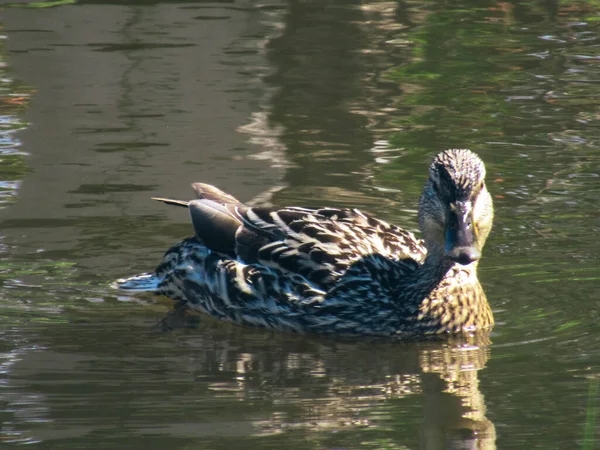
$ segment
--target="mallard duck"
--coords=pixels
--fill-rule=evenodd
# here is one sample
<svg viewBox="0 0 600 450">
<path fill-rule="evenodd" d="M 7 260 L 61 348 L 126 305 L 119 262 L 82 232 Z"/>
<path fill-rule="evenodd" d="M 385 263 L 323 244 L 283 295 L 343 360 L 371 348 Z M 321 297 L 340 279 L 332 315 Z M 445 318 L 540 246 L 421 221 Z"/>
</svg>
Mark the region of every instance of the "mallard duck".
<svg viewBox="0 0 600 450">
<path fill-rule="evenodd" d="M 410 337 L 469 332 L 494 325 L 492 313 L 477 276 L 477 265 L 493 220 L 492 199 L 484 183 L 485 167 L 477 154 L 465 149 L 451 149 L 437 155 L 429 167 L 429 175 L 420 198 L 418 218 L 424 240 L 417 239 L 412 233 L 354 209 L 287 207 L 281 208 L 251 207 L 213 186 L 201 183 L 192 184 L 197 199 L 189 201 L 155 198 L 163 202 L 188 208 L 195 234 L 170 248 L 154 272 L 116 281 L 118 288 L 130 291 L 147 291 L 169 297 L 190 308 L 236 324 L 300 333 Z"/>
</svg>

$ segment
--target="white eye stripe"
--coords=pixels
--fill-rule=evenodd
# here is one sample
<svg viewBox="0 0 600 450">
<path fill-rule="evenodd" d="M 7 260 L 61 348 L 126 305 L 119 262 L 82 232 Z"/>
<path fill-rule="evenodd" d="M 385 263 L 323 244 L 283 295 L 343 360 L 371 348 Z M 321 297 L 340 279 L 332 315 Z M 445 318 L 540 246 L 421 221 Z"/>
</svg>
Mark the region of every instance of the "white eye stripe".
<svg viewBox="0 0 600 450">
<path fill-rule="evenodd" d="M 473 204 L 470 200 L 468 201 L 460 201 L 454 202 L 449 204 L 449 207 L 450 211 L 456 214 L 460 214 L 465 216 L 470 215 L 473 209 Z"/>
<path fill-rule="evenodd" d="M 473 203 L 470 201 L 467 201 L 463 202 L 456 202 L 460 205 L 458 205 L 459 209 L 460 210 L 466 214 L 470 214 L 472 211 L 473 207 Z"/>
</svg>

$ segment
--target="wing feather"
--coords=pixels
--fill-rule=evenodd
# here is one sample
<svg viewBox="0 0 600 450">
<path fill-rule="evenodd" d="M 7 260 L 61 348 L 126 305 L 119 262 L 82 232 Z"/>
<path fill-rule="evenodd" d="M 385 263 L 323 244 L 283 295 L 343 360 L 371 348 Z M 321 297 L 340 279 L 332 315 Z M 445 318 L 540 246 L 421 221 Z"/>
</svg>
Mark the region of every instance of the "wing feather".
<svg viewBox="0 0 600 450">
<path fill-rule="evenodd" d="M 340 278 L 352 264 L 368 255 L 376 254 L 406 266 L 405 270 L 412 270 L 425 259 L 426 251 L 421 241 L 415 238 L 411 233 L 382 221 L 373 218 L 357 210 L 328 208 L 312 209 L 291 207 L 277 210 L 266 208 L 237 208 L 235 213 L 243 225 L 236 235 L 240 259 L 247 263 L 257 262 L 271 268 L 287 273 L 296 273 L 322 288 L 326 288 Z M 256 249 L 248 245 L 248 237 L 253 233 L 262 236 L 262 240 L 255 237 Z"/>
<path fill-rule="evenodd" d="M 288 207 L 279 209 L 260 207 L 247 207 L 233 197 L 212 186 L 194 182 L 193 186 L 198 198 L 189 202 L 172 201 L 160 198 L 164 202 L 189 208 L 196 235 L 210 250 L 226 255 L 234 260 L 247 265 L 256 263 L 288 275 L 298 275 L 319 289 L 329 289 L 358 261 L 370 255 L 377 255 L 398 266 L 397 275 L 412 270 L 425 259 L 426 251 L 422 241 L 415 238 L 413 234 L 363 213 L 356 209 Z"/>
</svg>

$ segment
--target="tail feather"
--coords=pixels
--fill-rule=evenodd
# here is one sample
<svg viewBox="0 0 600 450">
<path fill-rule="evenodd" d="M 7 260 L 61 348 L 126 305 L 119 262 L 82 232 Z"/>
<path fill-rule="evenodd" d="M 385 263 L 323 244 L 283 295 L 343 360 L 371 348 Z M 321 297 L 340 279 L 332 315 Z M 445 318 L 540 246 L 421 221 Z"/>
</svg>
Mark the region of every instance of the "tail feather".
<svg viewBox="0 0 600 450">
<path fill-rule="evenodd" d="M 162 279 L 155 274 L 143 274 L 117 280 L 112 286 L 117 289 L 133 292 L 156 292 Z"/>
<path fill-rule="evenodd" d="M 234 197 L 209 184 L 195 182 L 197 183 L 192 183 L 192 187 L 198 199 L 203 200 L 208 200 L 223 204 L 241 204 L 241 202 Z M 173 205 L 187 208 L 189 205 L 189 201 L 184 201 L 159 197 L 152 197 L 152 200 L 157 200 L 169 205 Z"/>
<path fill-rule="evenodd" d="M 203 183 L 196 182 L 192 183 L 192 187 L 195 192 L 198 199 L 205 199 L 214 201 L 218 203 L 227 204 L 240 204 L 241 202 L 234 197 L 215 187 L 211 185 Z"/>
<path fill-rule="evenodd" d="M 164 203 L 169 205 L 173 205 L 187 208 L 190 202 L 186 201 L 179 200 L 164 198 L 154 197 L 150 198 L 153 200 L 160 201 Z"/>
</svg>

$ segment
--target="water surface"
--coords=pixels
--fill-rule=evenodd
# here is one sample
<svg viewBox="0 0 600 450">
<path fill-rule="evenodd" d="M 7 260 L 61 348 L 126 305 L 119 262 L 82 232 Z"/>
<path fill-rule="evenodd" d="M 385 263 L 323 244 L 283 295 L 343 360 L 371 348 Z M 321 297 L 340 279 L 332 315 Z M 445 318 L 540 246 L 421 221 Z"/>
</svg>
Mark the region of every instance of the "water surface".
<svg viewBox="0 0 600 450">
<path fill-rule="evenodd" d="M 432 2 L 276 1 L 264 2 L 82 1 L 58 7 L 4 8 L 2 15 L 0 109 L 0 441 L 4 445 L 30 444 L 39 448 L 370 449 L 500 448 L 505 449 L 591 449 L 600 434 L 598 387 L 600 348 L 598 287 L 600 214 L 599 12 L 592 2 L 578 4 L 466 2 L 445 5 Z M 211 182 L 256 205 L 329 205 L 358 207 L 415 232 L 416 204 L 431 156 L 448 147 L 471 147 L 485 160 L 496 209 L 496 223 L 481 263 L 480 274 L 498 324 L 490 335 L 438 343 L 398 343 L 308 338 L 235 327 L 203 317 L 171 315 L 169 299 L 122 295 L 108 286 L 117 277 L 152 269 L 168 246 L 192 232 L 184 212 L 148 200 L 155 195 L 189 198 L 191 181 Z"/>
</svg>

